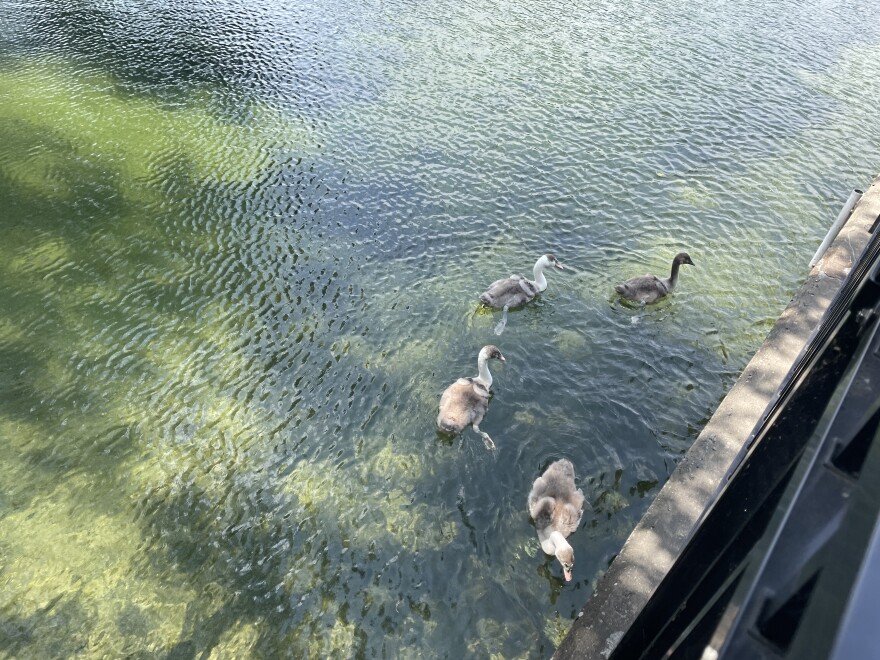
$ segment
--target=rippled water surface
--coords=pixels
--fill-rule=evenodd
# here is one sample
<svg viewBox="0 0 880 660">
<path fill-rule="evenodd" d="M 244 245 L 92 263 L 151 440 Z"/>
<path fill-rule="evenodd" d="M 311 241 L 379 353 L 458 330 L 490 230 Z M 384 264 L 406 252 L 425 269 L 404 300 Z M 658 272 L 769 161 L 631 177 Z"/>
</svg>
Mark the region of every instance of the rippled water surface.
<svg viewBox="0 0 880 660">
<path fill-rule="evenodd" d="M 852 187 L 866 186 L 880 169 L 876 63 L 880 60 L 877 2 L 569 2 L 541 1 L 146 2 L 0 1 L 0 654 L 19 657 L 548 657 L 591 589 L 806 274 L 806 264 Z M 531 481 L 555 458 L 570 457 L 591 507 L 572 541 L 578 559 L 571 584 L 541 552 L 525 507 Z M 494 367 L 495 393 L 483 426 L 499 447 L 492 455 L 474 433 L 448 438 L 433 427 L 440 394 L 450 381 L 476 372 L 476 353 L 486 343 L 498 343 L 508 362 Z M 477 295 L 495 278 L 522 272 L 549 250 L 568 266 L 533 305 L 513 313 L 501 338 L 491 332 L 500 315 L 477 309 Z M 693 256 L 672 299 L 642 311 L 619 304 L 612 285 L 632 275 L 663 271 L 682 248 Z"/>
</svg>

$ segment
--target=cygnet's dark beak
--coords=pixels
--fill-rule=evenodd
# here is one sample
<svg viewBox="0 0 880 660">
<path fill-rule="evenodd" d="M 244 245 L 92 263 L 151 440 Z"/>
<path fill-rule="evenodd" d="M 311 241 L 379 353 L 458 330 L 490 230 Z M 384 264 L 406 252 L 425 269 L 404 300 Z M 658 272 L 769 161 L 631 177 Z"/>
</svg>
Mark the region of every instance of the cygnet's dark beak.
<svg viewBox="0 0 880 660">
<path fill-rule="evenodd" d="M 694 262 L 689 258 L 688 259 L 686 263 L 690 265 L 695 266 Z"/>
</svg>

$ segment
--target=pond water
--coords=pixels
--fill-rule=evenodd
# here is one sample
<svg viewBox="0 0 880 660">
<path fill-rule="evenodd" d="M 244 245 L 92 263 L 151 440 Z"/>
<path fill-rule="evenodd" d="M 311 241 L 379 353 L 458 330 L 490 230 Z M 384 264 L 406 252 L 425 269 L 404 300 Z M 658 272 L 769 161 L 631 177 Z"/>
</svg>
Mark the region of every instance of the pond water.
<svg viewBox="0 0 880 660">
<path fill-rule="evenodd" d="M 850 2 L 484 1 L 124 2 L 0 1 L 0 653 L 17 657 L 549 657 L 625 539 L 806 275 L 808 261 L 852 187 L 867 186 L 879 169 L 880 25 L 867 20 L 880 5 Z M 530 484 L 551 460 L 570 458 L 591 507 L 571 540 L 577 559 L 571 584 L 541 551 L 525 507 Z M 439 395 L 455 377 L 475 374 L 478 350 L 497 343 L 508 361 L 493 365 L 494 395 L 482 427 L 498 444 L 493 454 L 472 431 L 454 439 L 434 429 Z M 529 275 L 537 256 L 550 251 L 570 269 L 548 274 L 549 288 L 532 305 L 512 312 L 504 335 L 492 334 L 500 314 L 478 309 L 477 297 L 492 280 L 514 273 Z M 680 249 L 692 256 L 671 299 L 645 310 L 624 306 L 612 295 L 615 282 L 647 272 L 663 273 Z"/>
</svg>

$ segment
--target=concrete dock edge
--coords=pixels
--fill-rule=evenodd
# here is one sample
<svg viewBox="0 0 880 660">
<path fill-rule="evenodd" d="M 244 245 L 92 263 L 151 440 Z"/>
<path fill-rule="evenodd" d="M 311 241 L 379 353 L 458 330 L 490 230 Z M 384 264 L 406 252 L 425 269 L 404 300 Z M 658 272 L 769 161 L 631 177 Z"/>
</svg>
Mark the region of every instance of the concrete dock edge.
<svg viewBox="0 0 880 660">
<path fill-rule="evenodd" d="M 880 215 L 880 179 L 879 175 L 864 194 L 839 234 L 809 274 L 803 285 L 782 313 L 766 338 L 627 540 L 553 656 L 557 660 L 580 658 L 608 658 L 675 560 L 695 525 L 766 410 L 867 243 L 870 235 L 869 230 Z M 810 255 L 804 255 L 804 268 L 809 260 Z"/>
</svg>

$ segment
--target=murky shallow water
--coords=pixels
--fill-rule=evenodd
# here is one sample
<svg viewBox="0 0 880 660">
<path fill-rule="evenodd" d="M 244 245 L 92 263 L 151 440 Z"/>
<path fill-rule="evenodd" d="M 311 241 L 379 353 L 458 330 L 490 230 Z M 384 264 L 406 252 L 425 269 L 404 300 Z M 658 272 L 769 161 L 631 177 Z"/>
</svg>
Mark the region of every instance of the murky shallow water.
<svg viewBox="0 0 880 660">
<path fill-rule="evenodd" d="M 78 3 L 0 1 L 0 528 L 0 652 L 18 657 L 137 656 L 545 657 L 550 655 L 597 579 L 803 278 L 812 252 L 852 187 L 866 185 L 877 171 L 880 35 L 856 3 L 698 4 L 316 2 L 287 6 L 163 2 L 92 7 Z M 550 461 L 570 457 L 592 508 L 572 540 L 577 556 L 574 582 L 563 586 L 559 567 L 542 556 L 524 506 L 531 482 Z M 476 353 L 484 343 L 498 343 L 508 362 L 494 369 L 495 395 L 483 426 L 499 445 L 492 456 L 473 433 L 452 441 L 433 429 L 439 394 L 456 377 L 475 373 Z M 537 256 L 549 249 L 574 271 L 550 274 L 550 287 L 534 305 L 513 313 L 501 339 L 491 333 L 498 316 L 476 311 L 476 297 L 490 281 L 513 272 L 528 274 Z M 631 275 L 662 271 L 680 248 L 695 258 L 673 299 L 646 311 L 628 309 L 612 297 L 612 284 Z"/>
</svg>

